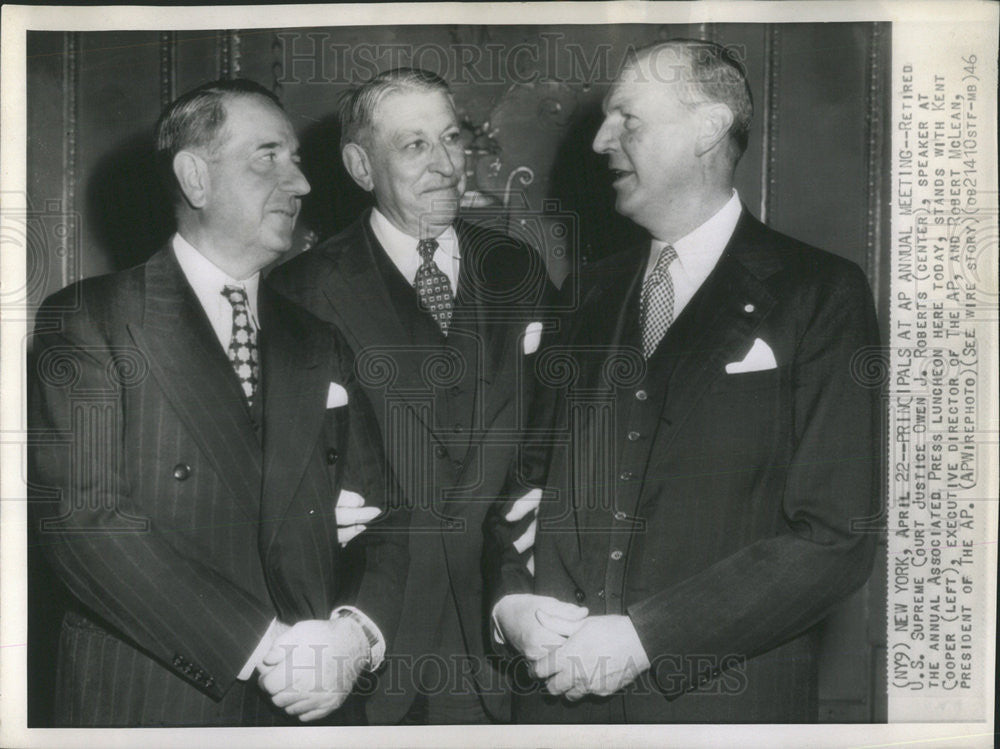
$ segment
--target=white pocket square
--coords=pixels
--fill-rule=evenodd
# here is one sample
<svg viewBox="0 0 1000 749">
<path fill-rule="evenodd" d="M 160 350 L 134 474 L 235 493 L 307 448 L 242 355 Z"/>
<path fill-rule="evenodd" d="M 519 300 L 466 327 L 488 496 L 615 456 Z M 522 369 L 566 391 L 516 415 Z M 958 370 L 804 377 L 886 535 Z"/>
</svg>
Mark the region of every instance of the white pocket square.
<svg viewBox="0 0 1000 749">
<path fill-rule="evenodd" d="M 348 395 L 344 387 L 332 381 L 329 386 L 326 403 L 326 408 L 329 409 L 346 405 L 348 402 Z"/>
<path fill-rule="evenodd" d="M 730 363 L 725 366 L 726 373 L 733 374 L 775 369 L 777 365 L 772 349 L 761 338 L 756 338 L 751 348 L 743 360 Z"/>
<path fill-rule="evenodd" d="M 523 343 L 523 354 L 528 355 L 534 353 L 538 348 L 540 343 L 543 327 L 542 322 L 530 322 L 525 329 Z"/>
</svg>

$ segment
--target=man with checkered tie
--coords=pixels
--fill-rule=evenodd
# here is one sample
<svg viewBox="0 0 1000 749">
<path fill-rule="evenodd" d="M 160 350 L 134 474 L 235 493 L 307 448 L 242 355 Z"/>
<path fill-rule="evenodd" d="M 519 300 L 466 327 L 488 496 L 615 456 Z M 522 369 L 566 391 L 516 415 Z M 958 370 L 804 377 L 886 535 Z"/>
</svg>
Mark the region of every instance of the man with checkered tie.
<svg viewBox="0 0 1000 749">
<path fill-rule="evenodd" d="M 747 144 L 753 106 L 743 67 L 730 51 L 709 41 L 672 40 L 644 48 L 628 60 L 604 100 L 604 119 L 592 146 L 610 161 L 618 211 L 649 231 L 650 240 L 582 269 L 580 306 L 553 351 L 573 358 L 577 381 L 540 383 L 538 421 L 557 436 L 528 463 L 515 494 L 531 488 L 540 496 L 532 571 L 516 548 L 509 548 L 495 607 L 496 639 L 526 656 L 541 689 L 518 697 L 514 719 L 525 722 L 608 723 L 637 722 L 805 722 L 817 720 L 817 625 L 832 607 L 865 581 L 871 571 L 876 538 L 854 524 L 876 512 L 879 489 L 878 393 L 852 378 L 852 357 L 879 340 L 869 284 L 857 265 L 775 232 L 752 217 L 734 189 L 734 170 Z M 554 602 L 587 608 L 589 616 L 547 614 Z"/>
<path fill-rule="evenodd" d="M 371 723 L 482 723 L 509 718 L 508 695 L 485 655 L 482 566 L 484 518 L 499 493 L 516 451 L 525 392 L 522 366 L 532 350 L 525 333 L 549 291 L 543 263 L 537 251 L 503 234 L 455 218 L 465 186 L 465 154 L 454 104 L 446 81 L 424 70 L 396 69 L 383 72 L 348 95 L 341 107 L 341 152 L 346 169 L 357 184 L 373 195 L 375 205 L 343 232 L 277 268 L 268 281 L 321 318 L 335 323 L 346 335 L 359 361 L 359 376 L 376 406 L 388 459 L 402 490 L 402 511 L 409 514 L 410 569 L 405 592 L 397 598 L 394 623 L 383 631 L 389 657 L 366 707 Z"/>
<path fill-rule="evenodd" d="M 58 726 L 174 726 L 281 725 L 320 720 L 343 704 L 362 668 L 377 668 L 383 655 L 375 637 L 382 592 L 405 575 L 406 550 L 389 540 L 376 556 L 382 575 L 376 602 L 349 592 L 340 548 L 372 518 L 347 505 L 385 506 L 385 474 L 377 424 L 354 375 L 350 351 L 334 329 L 260 284 L 260 270 L 289 250 L 301 198 L 310 188 L 298 165 L 296 133 L 275 95 L 250 80 L 225 80 L 202 85 L 168 106 L 157 125 L 157 155 L 174 197 L 177 230 L 167 245 L 141 266 L 77 283 L 47 299 L 37 314 L 30 425 L 39 438 L 31 447 L 32 486 L 50 490 L 32 505 L 43 547 L 76 603 L 62 622 L 54 712 Z M 99 407 L 109 418 L 92 421 L 89 416 Z M 341 710 L 330 721 L 353 720 Z"/>
</svg>

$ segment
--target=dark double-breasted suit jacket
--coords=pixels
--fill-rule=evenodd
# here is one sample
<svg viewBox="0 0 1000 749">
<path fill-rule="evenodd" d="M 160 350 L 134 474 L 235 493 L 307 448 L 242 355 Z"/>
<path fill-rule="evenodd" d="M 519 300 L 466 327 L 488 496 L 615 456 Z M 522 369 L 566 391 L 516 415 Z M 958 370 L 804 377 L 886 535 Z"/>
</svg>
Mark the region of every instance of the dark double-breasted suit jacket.
<svg viewBox="0 0 1000 749">
<path fill-rule="evenodd" d="M 269 278 L 279 290 L 343 332 L 356 355 L 359 380 L 373 402 L 383 434 L 387 460 L 401 491 L 399 506 L 409 545 L 409 576 L 403 591 L 381 586 L 382 607 L 391 602 L 396 608 L 375 619 L 388 641 L 389 659 L 366 709 L 371 722 L 390 723 L 400 721 L 415 697 L 416 670 L 425 656 L 443 657 L 442 667 L 457 675 L 457 687 L 478 691 L 488 712 L 500 720 L 510 716 L 507 688 L 484 658 L 483 523 L 498 496 L 518 449 L 529 390 L 522 336 L 550 292 L 543 264 L 536 251 L 497 232 L 457 221 L 461 260 L 454 315 L 446 338 L 429 315 L 418 308 L 417 294 L 394 266 L 372 233 L 367 212 L 345 231 L 278 268 Z M 442 633 L 442 614 L 449 605 L 457 608 L 461 633 Z M 379 596 L 364 579 L 363 599 L 374 602 Z"/>
<path fill-rule="evenodd" d="M 86 280 L 49 297 L 38 313 L 31 370 L 31 473 L 40 543 L 78 605 L 65 617 L 59 646 L 56 720 L 59 725 L 258 725 L 285 721 L 254 683 L 235 680 L 274 617 L 287 623 L 329 616 L 342 584 L 334 505 L 342 487 L 361 493 L 374 505 L 384 501 L 381 444 L 373 414 L 354 378 L 349 350 L 333 329 L 261 285 L 259 306 L 262 383 L 250 410 L 231 365 L 169 247 L 143 265 L 121 273 Z M 331 381 L 347 389 L 347 406 L 325 408 Z"/>
<path fill-rule="evenodd" d="M 880 484 L 879 395 L 866 384 L 863 361 L 879 340 L 868 283 L 857 266 L 770 230 L 743 210 L 738 226 L 715 269 L 680 314 L 648 361 L 642 361 L 639 333 L 639 295 L 649 246 L 616 255 L 583 271 L 580 304 L 559 341 L 540 352 L 539 368 L 552 373 L 539 385 L 537 425 L 546 438 L 534 440 L 521 482 L 548 490 L 541 505 L 533 578 L 513 553 L 504 563 L 499 592 L 535 592 L 588 606 L 591 613 L 629 615 L 653 667 L 619 694 L 571 703 L 535 693 L 518 699 L 514 719 L 533 722 L 788 722 L 817 720 L 817 624 L 833 605 L 867 580 L 877 537 L 862 526 L 877 510 Z M 744 360 L 758 339 L 773 352 L 773 366 L 728 374 L 726 365 Z"/>
</svg>

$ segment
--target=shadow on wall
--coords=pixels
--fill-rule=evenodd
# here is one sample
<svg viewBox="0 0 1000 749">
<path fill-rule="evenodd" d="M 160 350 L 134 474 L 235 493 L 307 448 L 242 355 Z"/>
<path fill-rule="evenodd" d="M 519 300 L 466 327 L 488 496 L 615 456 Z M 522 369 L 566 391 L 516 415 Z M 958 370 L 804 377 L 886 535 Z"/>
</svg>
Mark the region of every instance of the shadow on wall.
<svg viewBox="0 0 1000 749">
<path fill-rule="evenodd" d="M 598 102 L 585 109 L 569 126 L 557 150 L 550 178 L 551 197 L 557 200 L 561 210 L 571 212 L 579 217 L 580 237 L 577 259 L 594 262 L 623 250 L 637 243 L 648 242 L 648 233 L 615 211 L 615 194 L 606 156 L 595 153 L 591 145 L 604 117 Z"/>
<path fill-rule="evenodd" d="M 306 128 L 301 134 L 300 149 L 303 171 L 311 186 L 311 191 L 303 200 L 300 224 L 312 231 L 320 242 L 346 228 L 365 210 L 373 203 L 371 197 L 354 182 L 343 165 L 340 153 L 340 126 L 336 115 L 329 115 Z"/>
<path fill-rule="evenodd" d="M 147 135 L 133 137 L 108 152 L 97 164 L 88 182 L 85 197 L 86 220 L 97 244 L 105 250 L 113 270 L 122 270 L 144 262 L 161 247 L 175 229 L 170 196 L 161 184 L 156 173 L 153 145 Z"/>
</svg>

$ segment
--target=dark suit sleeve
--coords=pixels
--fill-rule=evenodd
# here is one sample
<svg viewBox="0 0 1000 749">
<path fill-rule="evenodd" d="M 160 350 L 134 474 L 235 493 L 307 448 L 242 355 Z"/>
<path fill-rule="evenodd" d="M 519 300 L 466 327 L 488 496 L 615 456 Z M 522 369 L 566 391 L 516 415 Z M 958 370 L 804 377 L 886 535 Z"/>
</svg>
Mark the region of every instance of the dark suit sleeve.
<svg viewBox="0 0 1000 749">
<path fill-rule="evenodd" d="M 92 611 L 182 677 L 218 699 L 230 687 L 276 614 L 269 602 L 260 600 L 204 562 L 198 551 L 178 533 L 169 533 L 145 520 L 145 527 L 135 527 L 144 520 L 136 498 L 132 497 L 124 471 L 129 435 L 124 433 L 122 385 L 113 386 L 113 349 L 86 314 L 63 315 L 59 332 L 44 332 L 36 335 L 30 404 L 32 481 L 35 486 L 55 488 L 59 501 L 33 503 L 33 519 L 50 521 L 42 525 L 39 536 L 45 552 L 69 590 Z M 80 418 L 96 411 L 107 416 L 104 421 Z M 163 412 L 145 414 L 143 418 L 163 418 Z M 142 466 L 139 470 L 157 471 L 161 466 Z M 53 319 L 43 308 L 38 317 Z"/>
<path fill-rule="evenodd" d="M 758 541 L 689 578 L 628 606 L 628 611 L 660 683 L 681 684 L 684 676 L 673 669 L 678 657 L 696 656 L 750 658 L 791 639 L 822 618 L 830 607 L 864 582 L 872 567 L 876 539 L 873 533 L 852 529 L 852 522 L 871 517 L 877 508 L 880 482 L 879 391 L 862 385 L 852 374 L 851 359 L 861 348 L 878 344 L 877 326 L 870 292 L 860 271 L 854 267 L 835 282 L 825 299 L 800 309 L 801 330 L 793 364 L 794 452 L 785 483 L 782 505 L 787 531 L 774 537 Z"/>
<path fill-rule="evenodd" d="M 354 358 L 348 346 L 337 332 L 340 352 L 340 381 L 344 382 L 351 406 L 348 462 L 343 487 L 364 495 L 366 504 L 383 507 L 383 512 L 358 539 L 364 546 L 365 557 L 362 574 L 355 591 L 347 602 L 359 609 L 375 623 L 390 646 L 390 638 L 395 634 L 400 617 L 409 565 L 407 537 L 409 514 L 401 500 L 394 475 L 385 460 L 379 428 L 370 400 L 359 383 L 354 370 Z"/>
<path fill-rule="evenodd" d="M 545 318 L 546 328 L 537 352 L 524 362 L 525 398 L 528 404 L 523 416 L 526 429 L 515 459 L 511 465 L 503 492 L 488 514 L 485 523 L 485 552 L 484 573 L 487 597 L 491 609 L 504 595 L 533 592 L 535 579 L 527 564 L 533 549 L 519 553 L 513 544 L 527 529 L 534 516 L 530 515 L 514 523 L 506 521 L 504 517 L 516 500 L 535 489 L 543 490 L 543 502 L 547 498 L 544 492 L 556 417 L 559 390 L 550 386 L 537 364 L 546 357 L 546 351 L 563 339 L 567 321 L 559 312 L 556 303 L 558 293 L 546 276 L 541 282 L 540 303 L 535 318 Z"/>
</svg>

